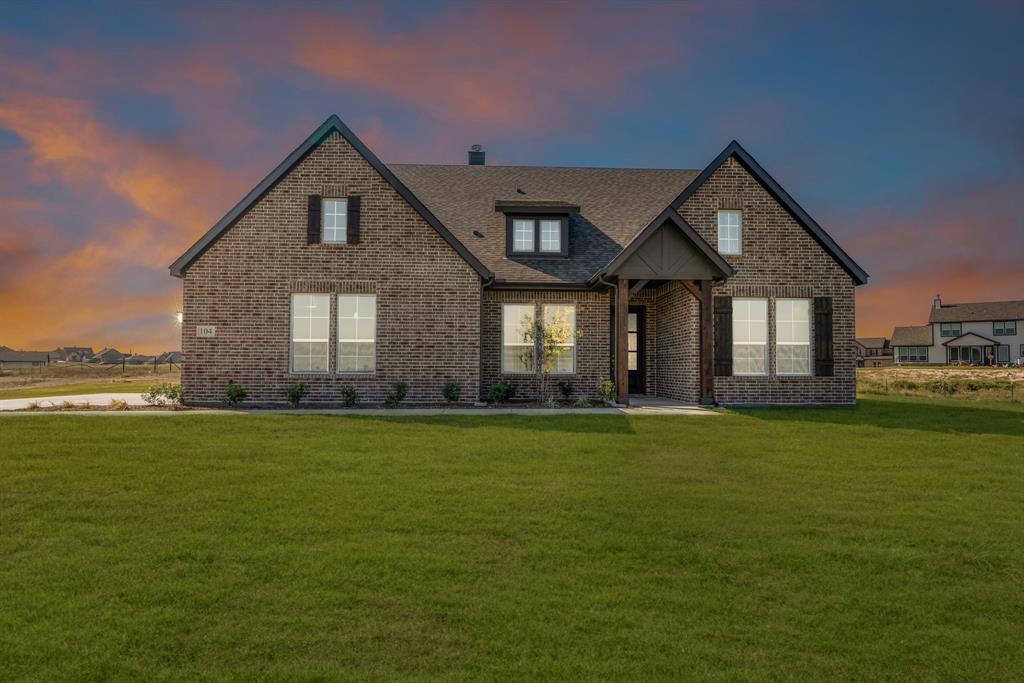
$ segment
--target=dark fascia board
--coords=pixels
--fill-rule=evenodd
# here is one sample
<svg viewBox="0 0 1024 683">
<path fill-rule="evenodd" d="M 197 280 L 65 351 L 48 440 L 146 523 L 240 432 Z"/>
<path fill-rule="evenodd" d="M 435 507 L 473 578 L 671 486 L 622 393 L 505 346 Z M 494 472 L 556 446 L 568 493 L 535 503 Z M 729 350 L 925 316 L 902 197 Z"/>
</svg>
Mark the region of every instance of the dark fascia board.
<svg viewBox="0 0 1024 683">
<path fill-rule="evenodd" d="M 867 284 L 869 276 L 833 239 L 760 165 L 735 139 L 671 202 L 671 207 L 676 210 L 730 157 L 734 156 L 790 214 L 808 230 L 812 235 L 854 279 L 857 285 Z"/>
<path fill-rule="evenodd" d="M 495 211 L 507 214 L 549 214 L 566 215 L 580 212 L 580 206 L 564 202 L 529 202 L 525 201 L 519 202 L 512 200 L 495 200 Z"/>
<path fill-rule="evenodd" d="M 720 271 L 722 279 L 733 276 L 736 272 L 729 263 L 713 248 L 670 206 L 665 209 L 646 226 L 643 230 L 633 237 L 612 261 L 603 269 L 591 278 L 591 282 L 598 280 L 602 275 L 609 274 L 614 275 L 615 271 L 624 264 L 643 243 L 667 221 L 673 223 L 711 262 Z"/>
<path fill-rule="evenodd" d="M 326 120 L 298 147 L 192 246 L 169 267 L 172 276 L 183 277 L 185 269 L 207 249 L 251 207 L 276 185 L 291 169 L 334 132 L 338 132 L 460 255 L 484 280 L 494 276 L 422 203 L 341 120 L 335 113 Z"/>
<path fill-rule="evenodd" d="M 1006 345 L 977 333 L 968 332 L 942 343 L 943 346 L 947 346 L 968 336 L 973 336 L 986 341 L 990 345 L 997 346 Z"/>
<path fill-rule="evenodd" d="M 587 290 L 595 288 L 591 283 L 581 282 L 539 282 L 495 280 L 484 285 L 487 288 L 499 290 L 550 290 Z"/>
</svg>

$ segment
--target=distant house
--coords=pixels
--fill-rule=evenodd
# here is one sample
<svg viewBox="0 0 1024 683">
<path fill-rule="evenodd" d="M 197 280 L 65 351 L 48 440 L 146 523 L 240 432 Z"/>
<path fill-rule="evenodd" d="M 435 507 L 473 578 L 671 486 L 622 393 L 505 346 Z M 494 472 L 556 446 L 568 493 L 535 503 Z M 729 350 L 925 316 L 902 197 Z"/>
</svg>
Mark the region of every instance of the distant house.
<svg viewBox="0 0 1024 683">
<path fill-rule="evenodd" d="M 130 365 L 140 365 L 151 364 L 156 360 L 156 356 L 141 354 L 132 354 L 125 357 L 124 362 Z"/>
<path fill-rule="evenodd" d="M 112 364 L 121 363 L 126 357 L 126 355 L 113 348 L 107 347 L 88 359 L 88 362 L 95 363 Z"/>
<path fill-rule="evenodd" d="M 165 351 L 156 358 L 156 364 L 162 364 L 171 363 L 180 365 L 183 361 L 183 353 L 179 351 Z"/>
<path fill-rule="evenodd" d="M 895 362 L 899 364 L 927 363 L 936 364 L 984 364 L 991 355 L 997 363 L 1010 363 L 1024 356 L 1024 300 L 954 304 L 945 304 L 936 294 L 927 325 L 895 328 L 892 339 Z"/>
<path fill-rule="evenodd" d="M 10 349 L 7 347 L 0 347 L 0 366 L 19 367 L 45 366 L 49 364 L 49 353 L 36 351 L 19 351 Z"/>
<path fill-rule="evenodd" d="M 92 357 L 94 353 L 92 347 L 78 347 L 71 346 L 67 347 L 61 347 L 49 352 L 51 362 L 59 361 L 64 362 L 78 362 L 86 359 Z"/>
<path fill-rule="evenodd" d="M 857 367 L 882 367 L 891 365 L 893 361 L 893 352 L 889 339 L 882 337 L 866 337 L 855 339 Z"/>
</svg>

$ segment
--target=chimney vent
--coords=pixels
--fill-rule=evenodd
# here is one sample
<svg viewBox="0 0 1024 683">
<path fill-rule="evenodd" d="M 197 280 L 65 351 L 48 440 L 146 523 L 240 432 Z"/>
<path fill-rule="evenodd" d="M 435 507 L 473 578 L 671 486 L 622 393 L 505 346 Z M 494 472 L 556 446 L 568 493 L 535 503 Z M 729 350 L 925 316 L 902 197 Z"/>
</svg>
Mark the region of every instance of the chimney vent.
<svg viewBox="0 0 1024 683">
<path fill-rule="evenodd" d="M 934 302 L 934 308 L 937 310 L 941 308 L 942 303 L 940 294 L 936 294 L 936 296 Z"/>
<path fill-rule="evenodd" d="M 480 144 L 473 144 L 468 153 L 468 165 L 485 165 L 485 153 Z"/>
</svg>

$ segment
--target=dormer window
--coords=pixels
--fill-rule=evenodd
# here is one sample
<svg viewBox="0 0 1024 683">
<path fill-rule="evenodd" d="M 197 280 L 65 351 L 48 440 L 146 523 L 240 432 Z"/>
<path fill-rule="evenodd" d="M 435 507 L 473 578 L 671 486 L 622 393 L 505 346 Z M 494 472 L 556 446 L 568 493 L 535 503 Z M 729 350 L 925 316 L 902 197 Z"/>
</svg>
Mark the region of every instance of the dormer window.
<svg viewBox="0 0 1024 683">
<path fill-rule="evenodd" d="M 509 248 L 509 256 L 567 256 L 568 216 L 508 216 Z"/>
<path fill-rule="evenodd" d="M 511 257 L 568 257 L 569 237 L 569 214 L 579 212 L 579 206 L 563 202 L 544 202 L 517 200 L 496 201 L 495 210 L 506 215 L 507 255 Z"/>
</svg>

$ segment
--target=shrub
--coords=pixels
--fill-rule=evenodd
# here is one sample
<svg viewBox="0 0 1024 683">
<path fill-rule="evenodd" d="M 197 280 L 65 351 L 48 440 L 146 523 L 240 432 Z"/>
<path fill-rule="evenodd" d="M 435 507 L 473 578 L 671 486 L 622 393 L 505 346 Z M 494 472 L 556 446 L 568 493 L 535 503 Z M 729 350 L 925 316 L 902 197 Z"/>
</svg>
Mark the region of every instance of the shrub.
<svg viewBox="0 0 1024 683">
<path fill-rule="evenodd" d="M 558 380 L 558 387 L 562 395 L 564 400 L 569 400 L 572 394 L 573 390 L 573 384 L 569 381 L 565 379 Z"/>
<path fill-rule="evenodd" d="M 340 391 L 341 397 L 341 402 L 344 407 L 352 407 L 356 404 L 358 396 L 356 388 L 353 386 L 343 386 Z"/>
<path fill-rule="evenodd" d="M 586 408 L 590 407 L 590 402 L 585 395 L 580 395 L 575 402 L 574 406 L 581 408 Z"/>
<path fill-rule="evenodd" d="M 307 388 L 305 382 L 296 382 L 288 385 L 285 389 L 286 396 L 290 404 L 294 407 L 298 407 L 307 392 Z"/>
<path fill-rule="evenodd" d="M 242 403 L 248 394 L 241 385 L 236 383 L 233 381 L 229 381 L 225 390 L 225 398 L 228 404 L 236 406 Z"/>
<path fill-rule="evenodd" d="M 151 405 L 162 406 L 168 404 L 177 405 L 182 402 L 183 398 L 180 384 L 166 383 L 151 385 L 146 393 L 142 394 L 143 401 Z"/>
<path fill-rule="evenodd" d="M 39 410 L 41 406 L 38 401 L 32 401 L 27 404 L 26 409 L 32 411 Z"/>
<path fill-rule="evenodd" d="M 108 405 L 108 410 L 115 411 L 125 411 L 129 410 L 129 406 L 127 401 L 116 399 L 112 399 Z"/>
<path fill-rule="evenodd" d="M 442 393 L 445 399 L 449 402 L 454 403 L 459 401 L 461 391 L 461 387 L 459 383 L 454 381 L 449 381 L 444 384 Z"/>
<path fill-rule="evenodd" d="M 616 398 L 616 387 L 614 382 L 610 379 L 606 379 L 599 382 L 598 389 L 599 394 L 604 401 L 608 403 L 613 403 Z"/>
<path fill-rule="evenodd" d="M 401 382 L 392 383 L 392 391 L 387 394 L 385 398 L 384 405 L 389 408 L 394 408 L 404 399 L 408 391 L 408 384 Z"/>
<path fill-rule="evenodd" d="M 69 400 L 65 400 L 59 405 L 60 409 L 65 410 L 70 410 L 75 408 L 75 404 Z"/>
<path fill-rule="evenodd" d="M 507 402 L 515 396 L 516 391 L 514 386 L 508 380 L 506 380 L 493 384 L 489 388 L 489 396 L 492 401 L 498 403 Z"/>
</svg>

